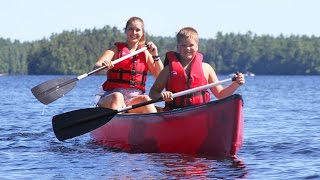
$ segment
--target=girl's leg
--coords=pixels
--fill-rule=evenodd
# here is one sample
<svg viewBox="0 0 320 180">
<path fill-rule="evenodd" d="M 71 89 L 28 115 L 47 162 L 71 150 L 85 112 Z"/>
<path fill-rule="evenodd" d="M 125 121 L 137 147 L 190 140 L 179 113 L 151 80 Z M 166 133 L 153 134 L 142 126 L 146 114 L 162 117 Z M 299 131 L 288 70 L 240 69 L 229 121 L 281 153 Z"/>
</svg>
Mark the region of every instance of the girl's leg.
<svg viewBox="0 0 320 180">
<path fill-rule="evenodd" d="M 124 98 L 124 96 L 119 92 L 115 92 L 101 97 L 98 103 L 98 106 L 101 107 L 113 109 L 118 109 L 124 107 L 125 107 Z"/>
<path fill-rule="evenodd" d="M 150 105 L 146 105 L 138 108 L 132 109 L 127 112 L 131 113 L 153 113 L 157 112 L 157 109 L 156 109 L 154 104 L 148 104 Z M 135 97 L 134 97 L 131 99 L 130 100 L 127 104 L 127 106 L 128 106 L 144 102 L 151 100 L 151 98 L 147 95 L 140 95 Z"/>
</svg>

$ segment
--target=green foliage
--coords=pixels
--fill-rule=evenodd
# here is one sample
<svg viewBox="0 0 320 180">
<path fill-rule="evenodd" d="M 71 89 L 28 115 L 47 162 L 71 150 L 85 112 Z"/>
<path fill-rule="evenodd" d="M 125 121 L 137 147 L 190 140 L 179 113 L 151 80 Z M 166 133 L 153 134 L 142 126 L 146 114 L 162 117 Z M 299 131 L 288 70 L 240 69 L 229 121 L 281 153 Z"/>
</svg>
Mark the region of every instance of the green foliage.
<svg viewBox="0 0 320 180">
<path fill-rule="evenodd" d="M 94 30 L 86 30 L 83 32 L 76 30 L 69 32 L 65 31 L 60 34 L 53 34 L 49 40 L 44 40 L 37 45 L 30 53 L 28 57 L 28 70 L 29 74 L 81 74 L 90 71 L 101 54 L 117 40 L 124 40 L 124 34 L 120 32 L 117 28 L 110 28 L 108 25 L 100 30 L 92 29 Z"/>
<path fill-rule="evenodd" d="M 245 34 L 239 34 L 218 32 L 215 38 L 205 39 L 200 39 L 199 50 L 204 56 L 204 61 L 212 65 L 218 74 L 227 74 L 239 71 L 244 72 L 249 71 L 257 74 L 274 75 L 286 74 L 287 75 L 320 75 L 320 38 L 314 36 L 310 37 L 306 36 L 293 36 L 285 37 L 282 35 L 275 37 L 268 35 L 258 36 L 249 31 Z M 100 29 L 65 31 L 59 34 L 52 34 L 50 38 L 31 42 L 21 42 L 0 38 L 0 73 L 13 74 L 82 74 L 91 71 L 95 63 L 105 50 L 110 47 L 116 42 L 125 40 L 125 34 L 115 27 L 106 26 Z M 151 36 L 146 34 L 147 41 L 153 41 L 158 47 L 160 56 L 164 59 L 165 53 L 168 51 L 176 50 L 176 42 L 175 37 L 171 37 Z"/>
</svg>

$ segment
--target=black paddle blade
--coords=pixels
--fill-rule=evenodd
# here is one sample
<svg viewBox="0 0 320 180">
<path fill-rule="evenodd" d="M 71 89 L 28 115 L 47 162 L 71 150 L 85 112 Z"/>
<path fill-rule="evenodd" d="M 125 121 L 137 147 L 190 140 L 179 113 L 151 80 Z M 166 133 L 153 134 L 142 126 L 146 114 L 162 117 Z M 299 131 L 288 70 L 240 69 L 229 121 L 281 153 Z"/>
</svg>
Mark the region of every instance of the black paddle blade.
<svg viewBox="0 0 320 180">
<path fill-rule="evenodd" d="M 119 111 L 115 110 L 104 108 L 99 107 L 95 108 L 89 108 L 72 111 L 57 115 L 53 117 L 52 122 L 53 130 L 58 140 L 62 141 L 68 139 L 85 134 L 99 127 L 100 127 L 110 121 L 118 112 Z"/>
<path fill-rule="evenodd" d="M 63 96 L 74 88 L 76 84 L 77 78 L 62 78 L 58 79 L 55 79 L 47 81 L 39 85 L 32 88 L 31 90 L 34 96 L 42 103 L 46 105 L 58 99 Z"/>
</svg>

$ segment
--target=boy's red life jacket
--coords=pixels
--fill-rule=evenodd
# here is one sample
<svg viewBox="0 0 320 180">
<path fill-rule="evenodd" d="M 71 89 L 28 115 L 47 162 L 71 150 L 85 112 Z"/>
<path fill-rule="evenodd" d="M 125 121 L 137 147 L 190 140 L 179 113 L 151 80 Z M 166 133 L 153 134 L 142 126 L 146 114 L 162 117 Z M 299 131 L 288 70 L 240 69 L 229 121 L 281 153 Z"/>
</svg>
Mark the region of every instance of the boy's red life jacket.
<svg viewBox="0 0 320 180">
<path fill-rule="evenodd" d="M 187 75 L 178 58 L 179 54 L 171 51 L 166 54 L 168 60 L 170 71 L 170 76 L 168 82 L 166 86 L 166 90 L 174 93 L 208 84 L 203 72 L 202 63 L 203 55 L 198 52 L 191 63 L 190 73 Z M 174 98 L 173 101 L 165 102 L 165 106 L 164 110 L 166 111 L 178 108 L 188 107 L 189 106 L 201 104 L 205 102 L 210 102 L 210 93 L 206 90 L 196 92 Z"/>
<path fill-rule="evenodd" d="M 106 82 L 101 86 L 103 86 L 103 90 L 108 91 L 109 91 L 115 88 L 136 88 L 141 90 L 145 93 L 145 84 L 147 76 L 148 70 L 148 68 L 146 60 L 146 56 L 145 52 L 142 52 L 116 64 L 115 64 L 113 68 L 107 71 L 107 78 Z M 117 46 L 118 50 L 118 58 L 120 58 L 128 54 L 130 54 L 130 52 L 128 48 L 125 43 L 121 42 L 118 42 L 114 44 Z"/>
</svg>

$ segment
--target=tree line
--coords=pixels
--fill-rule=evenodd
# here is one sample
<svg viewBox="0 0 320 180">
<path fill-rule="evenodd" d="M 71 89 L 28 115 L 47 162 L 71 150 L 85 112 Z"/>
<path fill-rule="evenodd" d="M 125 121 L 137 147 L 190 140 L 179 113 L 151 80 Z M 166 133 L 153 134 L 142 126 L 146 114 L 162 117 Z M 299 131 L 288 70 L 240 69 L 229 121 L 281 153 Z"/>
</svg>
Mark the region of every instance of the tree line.
<svg viewBox="0 0 320 180">
<path fill-rule="evenodd" d="M 264 35 L 259 36 L 249 31 L 245 34 L 226 33 L 218 32 L 214 38 L 204 39 L 200 39 L 199 50 L 204 56 L 204 61 L 212 65 L 218 74 L 226 74 L 233 73 L 237 71 L 246 72 L 253 72 L 259 75 L 320 75 L 320 38 L 315 36 L 295 35 L 288 36 L 280 35 L 278 36 Z M 15 40 L 0 38 L 0 73 L 9 74 L 23 74 L 34 75 L 83 74 L 91 71 L 95 63 L 105 50 L 110 47 L 116 42 L 125 40 L 125 35 L 122 31 L 115 27 L 106 26 L 100 29 L 95 29 L 64 31 L 58 34 L 53 34 L 48 38 L 30 42 L 22 42 Z M 146 40 L 155 42 L 163 61 L 166 51 L 176 50 L 176 41 L 175 37 L 171 37 L 153 36 L 146 33 Z"/>
</svg>

